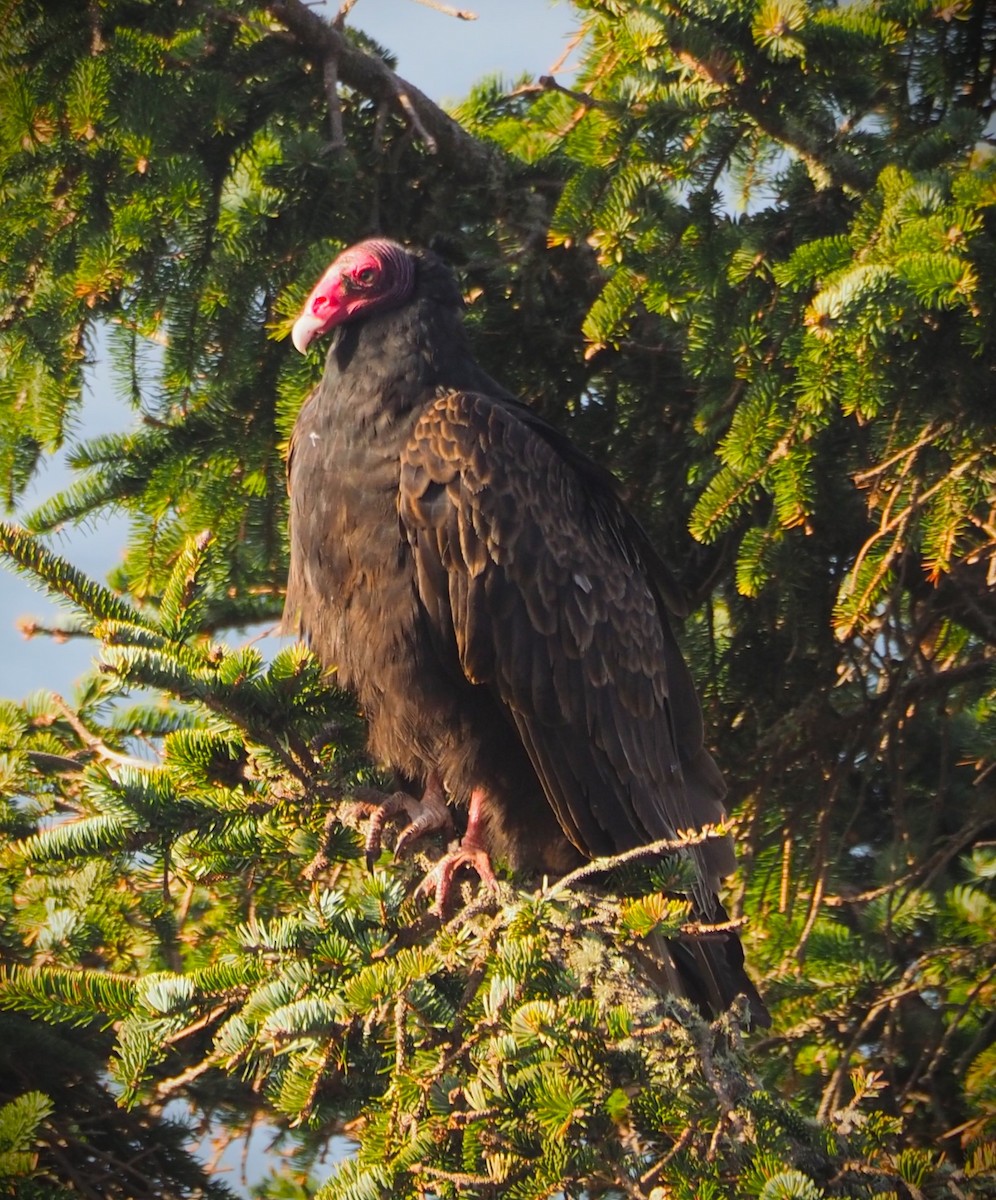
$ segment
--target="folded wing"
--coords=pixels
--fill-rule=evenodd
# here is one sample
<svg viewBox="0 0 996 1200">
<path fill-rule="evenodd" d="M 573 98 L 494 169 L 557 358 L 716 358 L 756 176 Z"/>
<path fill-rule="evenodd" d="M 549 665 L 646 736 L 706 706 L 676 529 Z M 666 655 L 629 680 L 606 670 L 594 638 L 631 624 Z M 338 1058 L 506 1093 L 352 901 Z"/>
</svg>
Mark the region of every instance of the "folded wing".
<svg viewBox="0 0 996 1200">
<path fill-rule="evenodd" d="M 515 726 L 566 836 L 590 857 L 615 853 L 723 819 L 723 780 L 703 744 L 701 716 L 692 683 L 625 511 L 593 475 L 586 478 L 557 449 L 555 434 L 547 438 L 535 418 L 523 419 L 514 406 L 476 394 L 453 392 L 440 397 L 422 416 L 403 455 L 399 511 L 415 559 L 419 594 L 441 654 L 455 659 L 467 680 L 494 690 Z M 715 895 L 719 879 L 734 869 L 732 845 L 720 838 L 690 851 L 698 875 L 694 891 L 703 917 L 719 912 Z"/>
</svg>

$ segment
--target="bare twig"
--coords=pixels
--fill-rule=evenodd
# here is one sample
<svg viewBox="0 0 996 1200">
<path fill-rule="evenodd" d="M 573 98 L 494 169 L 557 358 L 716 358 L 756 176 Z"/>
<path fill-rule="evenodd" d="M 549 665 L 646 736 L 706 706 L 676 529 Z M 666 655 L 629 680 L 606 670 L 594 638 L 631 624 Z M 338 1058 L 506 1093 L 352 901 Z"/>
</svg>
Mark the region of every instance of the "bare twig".
<svg viewBox="0 0 996 1200">
<path fill-rule="evenodd" d="M 417 109 L 408 93 L 409 85 L 396 76 L 393 82 L 397 99 L 399 104 L 408 117 L 412 127 L 425 144 L 431 153 L 436 154 L 439 148 L 438 141 L 422 122 Z"/>
<path fill-rule="evenodd" d="M 892 488 L 882 514 L 878 530 L 869 537 L 861 548 L 850 571 L 850 575 L 855 581 L 864 559 L 874 546 L 890 533 L 894 534 L 892 543 L 885 555 L 871 583 L 865 586 L 863 594 L 868 595 L 901 551 L 909 522 L 939 490 L 949 485 L 952 480 L 975 468 L 986 452 L 981 451 L 951 468 L 947 474 L 923 491 L 915 489 L 909 503 L 895 516 L 891 516 L 893 505 L 901 497 L 902 480 L 911 469 L 916 456 L 907 460 L 898 479 Z"/>
<path fill-rule="evenodd" d="M 163 1045 L 174 1045 L 195 1033 L 199 1032 L 213 1024 L 228 1012 L 231 1006 L 226 1002 L 215 1006 L 196 1020 L 170 1034 L 166 1035 L 163 1040 Z"/>
<path fill-rule="evenodd" d="M 490 1191 L 495 1185 L 494 1177 L 489 1176 L 474 1175 L 468 1173 L 447 1171 L 429 1164 L 415 1163 L 408 1169 L 414 1174 L 427 1177 L 431 1180 L 444 1181 L 468 1188 L 487 1187 Z"/>
<path fill-rule="evenodd" d="M 896 986 L 872 1004 L 862 1020 L 854 1030 L 846 1046 L 842 1048 L 839 1059 L 822 1094 L 817 1116 L 817 1121 L 827 1121 L 837 1106 L 841 1088 L 851 1068 L 852 1057 L 856 1049 L 867 1040 L 877 1021 L 889 1010 L 906 997 L 919 994 L 923 986 L 917 977 L 922 967 L 921 959 L 917 959 L 907 967 Z"/>
<path fill-rule="evenodd" d="M 86 728 L 76 713 L 72 711 L 61 696 L 56 695 L 53 700 L 63 717 L 77 734 L 84 745 L 99 758 L 117 765 L 140 770 L 147 771 L 155 765 L 150 761 L 115 751 Z"/>
<path fill-rule="evenodd" d="M 574 51 L 584 41 L 587 31 L 582 25 L 570 39 L 562 53 L 550 68 L 548 74 L 553 77 L 561 70 L 569 57 Z"/>
<path fill-rule="evenodd" d="M 337 29 L 342 29 L 349 14 L 357 2 L 357 0 L 343 0 L 339 10 L 333 21 L 333 26 Z"/>
<path fill-rule="evenodd" d="M 904 892 L 899 902 L 903 901 L 914 887 L 927 887 L 948 865 L 950 861 L 972 844 L 980 834 L 993 824 L 992 818 L 987 815 L 964 827 L 932 856 L 905 874 L 881 886 L 851 895 L 825 895 L 822 902 L 828 907 L 843 907 L 863 904 L 893 892 Z"/>
<path fill-rule="evenodd" d="M 724 826 L 706 825 L 699 830 L 680 833 L 676 837 L 656 841 L 613 856 L 596 858 L 569 873 L 551 886 L 544 889 L 543 895 L 548 898 L 570 888 L 579 881 L 633 862 L 666 854 L 679 852 L 727 836 Z"/>
<path fill-rule="evenodd" d="M 729 933 L 738 932 L 746 926 L 747 922 L 746 916 L 725 921 L 713 923 L 693 922 L 683 923 L 680 927 L 677 935 L 679 939 L 690 939 L 696 941 L 714 939 L 725 939 Z"/>
<path fill-rule="evenodd" d="M 598 108 L 604 110 L 609 110 L 612 106 L 603 101 L 599 100 L 588 93 L 579 92 L 565 87 L 559 83 L 553 75 L 544 75 L 539 77 L 538 82 L 542 90 L 555 91 L 572 99 L 586 108 Z"/>
<path fill-rule="evenodd" d="M 344 149 L 346 145 L 341 103 L 338 90 L 338 61 L 336 56 L 330 53 L 326 58 L 323 65 L 323 80 L 329 112 L 330 138 L 330 146 L 335 149 Z"/>
<path fill-rule="evenodd" d="M 996 968 L 990 967 L 989 971 L 983 971 L 956 1011 L 948 1017 L 943 1035 L 935 1044 L 932 1050 L 926 1050 L 916 1065 L 900 1091 L 900 1099 L 904 1100 L 912 1093 L 915 1086 L 931 1079 L 941 1064 L 950 1061 L 952 1042 L 963 1034 L 963 1022 L 979 1004 L 980 997 L 989 992 L 996 973 Z M 966 1067 L 970 1059 L 964 1059 Z"/>
<path fill-rule="evenodd" d="M 18 631 L 25 639 L 29 640 L 37 636 L 49 636 L 57 643 L 64 643 L 74 638 L 92 639 L 93 635 L 91 630 L 81 627 L 77 628 L 46 625 L 31 618 L 19 618 L 16 622 L 16 627 Z"/>
<path fill-rule="evenodd" d="M 438 2 L 438 0 L 415 0 L 419 3 L 445 15 L 451 16 L 457 19 L 467 21 L 478 20 L 477 14 L 467 10 L 456 9 L 444 4 Z"/>
<path fill-rule="evenodd" d="M 683 1131 L 665 1155 L 651 1166 L 640 1178 L 641 1185 L 645 1188 L 650 1188 L 660 1178 L 670 1161 L 685 1149 L 691 1141 L 696 1131 L 695 1126 L 689 1125 Z"/>
<path fill-rule="evenodd" d="M 801 932 L 790 957 L 796 966 L 802 963 L 806 946 L 820 912 L 822 900 L 829 874 L 830 865 L 828 859 L 827 852 L 830 836 L 830 817 L 838 799 L 842 772 L 838 767 L 830 790 L 819 817 L 815 861 L 818 865 L 818 872 L 815 879 L 807 913 Z M 785 970 L 789 961 L 788 956 L 780 969 Z M 845 762 L 850 764 L 850 755 Z"/>
<path fill-rule="evenodd" d="M 917 454 L 915 453 L 935 441 L 944 434 L 950 431 L 950 421 L 934 421 L 926 427 L 918 438 L 881 462 L 866 470 L 855 473 L 852 477 L 857 486 L 862 487 L 870 484 L 902 459 Z"/>
</svg>

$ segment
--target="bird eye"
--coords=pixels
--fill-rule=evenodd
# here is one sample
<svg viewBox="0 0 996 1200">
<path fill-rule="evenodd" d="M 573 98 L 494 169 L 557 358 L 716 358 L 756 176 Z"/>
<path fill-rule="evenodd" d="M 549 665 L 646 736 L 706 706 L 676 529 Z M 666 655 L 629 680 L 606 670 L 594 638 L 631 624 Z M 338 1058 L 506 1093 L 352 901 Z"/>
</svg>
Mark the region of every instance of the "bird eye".
<svg viewBox="0 0 996 1200">
<path fill-rule="evenodd" d="M 358 270 L 355 275 L 356 281 L 362 284 L 367 285 L 371 284 L 375 279 L 377 275 L 376 267 L 366 266 Z"/>
</svg>

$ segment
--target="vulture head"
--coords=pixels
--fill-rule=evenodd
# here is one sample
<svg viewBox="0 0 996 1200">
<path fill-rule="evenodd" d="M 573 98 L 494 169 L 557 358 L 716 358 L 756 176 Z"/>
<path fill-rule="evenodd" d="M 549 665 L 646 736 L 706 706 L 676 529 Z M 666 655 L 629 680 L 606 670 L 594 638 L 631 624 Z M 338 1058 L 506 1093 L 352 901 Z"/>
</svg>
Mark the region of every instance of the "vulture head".
<svg viewBox="0 0 996 1200">
<path fill-rule="evenodd" d="M 312 290 L 293 328 L 292 343 L 304 355 L 312 340 L 343 324 L 400 306 L 411 297 L 416 283 L 417 257 L 398 243 L 385 239 L 371 239 L 355 245 L 344 251 L 335 259 Z"/>
</svg>

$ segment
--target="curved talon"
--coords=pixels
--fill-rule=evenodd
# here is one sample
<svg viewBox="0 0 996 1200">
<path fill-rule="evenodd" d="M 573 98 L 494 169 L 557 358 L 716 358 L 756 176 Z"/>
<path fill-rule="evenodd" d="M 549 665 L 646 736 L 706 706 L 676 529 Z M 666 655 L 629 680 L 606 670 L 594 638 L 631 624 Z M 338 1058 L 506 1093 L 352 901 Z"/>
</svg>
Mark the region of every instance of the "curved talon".
<svg viewBox="0 0 996 1200">
<path fill-rule="evenodd" d="M 365 839 L 365 852 L 368 869 L 372 869 L 381 850 L 384 827 L 390 819 L 403 813 L 410 819 L 398 836 L 394 852 L 399 856 L 426 833 L 440 831 L 453 832 L 453 821 L 439 777 L 434 772 L 428 777 L 423 795 L 420 800 L 402 790 L 386 796 L 365 789 L 350 806 L 354 813 L 370 818 Z M 419 884 L 415 895 L 435 896 L 429 911 L 441 918 L 445 913 L 457 872 L 467 866 L 476 873 L 484 886 L 495 893 L 500 888 L 486 847 L 486 791 L 476 787 L 471 794 L 466 832 L 461 841 L 452 845 Z"/>
<path fill-rule="evenodd" d="M 429 911 L 440 917 L 444 916 L 456 873 L 463 867 L 469 867 L 476 872 L 483 885 L 494 892 L 498 892 L 499 884 L 493 869 L 488 852 L 478 845 L 467 845 L 466 841 L 449 850 L 431 869 L 417 888 L 416 895 L 435 895 L 435 900 Z"/>
<path fill-rule="evenodd" d="M 369 818 L 364 843 L 365 860 L 368 870 L 372 870 L 382 848 L 383 832 L 388 821 L 403 813 L 410 819 L 400 833 L 394 847 L 394 854 L 400 857 L 412 844 L 427 833 L 439 831 L 451 834 L 453 830 L 452 818 L 445 801 L 445 795 L 438 779 L 434 775 L 429 777 L 421 799 L 401 790 L 386 796 L 377 793 L 373 796 L 367 791 L 351 806 L 354 812 Z"/>
<path fill-rule="evenodd" d="M 365 861 L 368 870 L 372 870 L 375 863 L 381 852 L 384 827 L 390 819 L 402 813 L 406 814 L 414 821 L 418 818 L 414 810 L 418 804 L 417 799 L 405 792 L 399 791 L 385 797 L 370 813 L 364 840 Z"/>
</svg>

